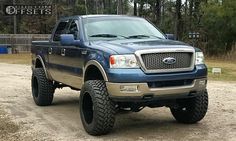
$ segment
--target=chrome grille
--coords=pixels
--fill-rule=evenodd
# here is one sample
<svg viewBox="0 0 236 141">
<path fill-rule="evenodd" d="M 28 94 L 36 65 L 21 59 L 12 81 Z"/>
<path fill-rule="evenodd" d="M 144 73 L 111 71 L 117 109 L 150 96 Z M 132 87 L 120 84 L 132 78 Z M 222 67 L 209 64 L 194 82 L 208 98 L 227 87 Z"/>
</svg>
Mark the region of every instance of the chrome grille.
<svg viewBox="0 0 236 141">
<path fill-rule="evenodd" d="M 191 67 L 193 53 L 191 52 L 167 52 L 165 53 L 156 53 L 142 54 L 141 57 L 146 69 L 149 70 L 155 70 L 172 69 L 176 69 L 187 68 Z M 169 57 L 177 59 L 175 60 L 177 61 L 173 64 L 167 64 L 163 62 L 164 59 Z"/>
<path fill-rule="evenodd" d="M 194 69 L 195 57 L 195 52 L 194 48 L 189 48 L 177 46 L 172 46 L 172 48 L 169 48 L 164 46 L 157 49 L 139 50 L 135 52 L 135 56 L 136 55 L 142 69 L 145 73 L 165 73 L 178 72 L 191 71 Z M 174 64 L 173 62 L 174 59 Z"/>
</svg>

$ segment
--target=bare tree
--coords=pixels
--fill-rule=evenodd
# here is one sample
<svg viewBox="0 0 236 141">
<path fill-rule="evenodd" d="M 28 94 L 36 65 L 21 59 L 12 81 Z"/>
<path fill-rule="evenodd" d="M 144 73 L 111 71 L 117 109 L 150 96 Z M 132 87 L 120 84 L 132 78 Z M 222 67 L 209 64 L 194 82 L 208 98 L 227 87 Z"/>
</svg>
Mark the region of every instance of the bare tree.
<svg viewBox="0 0 236 141">
<path fill-rule="evenodd" d="M 117 0 L 117 14 L 123 14 L 122 5 L 122 0 Z"/>
<path fill-rule="evenodd" d="M 181 20 L 182 22 L 181 15 L 181 4 L 182 6 L 181 0 L 176 0 L 176 16 L 175 31 L 176 39 L 180 39 L 181 37 L 182 30 L 181 27 L 182 29 L 181 24 Z"/>
<path fill-rule="evenodd" d="M 134 0 L 134 16 L 137 16 L 137 2 L 138 1 Z"/>
<path fill-rule="evenodd" d="M 192 21 L 193 11 L 193 0 L 189 0 L 189 29 L 192 30 L 192 23 L 193 19 Z"/>
<path fill-rule="evenodd" d="M 161 21 L 161 0 L 156 0 L 155 8 L 155 12 L 156 16 L 155 15 L 156 19 L 156 24 L 159 25 L 160 25 Z"/>
</svg>

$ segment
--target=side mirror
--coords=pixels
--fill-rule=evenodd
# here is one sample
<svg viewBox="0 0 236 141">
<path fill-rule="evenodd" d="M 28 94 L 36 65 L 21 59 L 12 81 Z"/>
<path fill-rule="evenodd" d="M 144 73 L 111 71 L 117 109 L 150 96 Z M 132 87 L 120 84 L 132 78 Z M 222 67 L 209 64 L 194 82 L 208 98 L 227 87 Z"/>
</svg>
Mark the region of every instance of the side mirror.
<svg viewBox="0 0 236 141">
<path fill-rule="evenodd" d="M 175 38 L 174 34 L 166 34 L 166 38 L 170 40 L 175 40 Z"/>
<path fill-rule="evenodd" d="M 80 41 L 79 40 L 75 40 L 74 37 L 74 35 L 72 34 L 61 34 L 60 37 L 60 41 L 61 45 L 68 46 L 72 46 L 70 45 L 74 46 L 73 45 L 75 46 L 78 45 Z"/>
</svg>

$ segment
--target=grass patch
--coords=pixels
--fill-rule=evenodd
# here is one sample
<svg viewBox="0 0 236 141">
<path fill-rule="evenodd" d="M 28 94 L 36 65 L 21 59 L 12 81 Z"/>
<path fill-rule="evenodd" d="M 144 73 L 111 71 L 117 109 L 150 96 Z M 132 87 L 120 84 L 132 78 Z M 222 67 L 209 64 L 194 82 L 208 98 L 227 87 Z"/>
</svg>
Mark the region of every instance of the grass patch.
<svg viewBox="0 0 236 141">
<path fill-rule="evenodd" d="M 221 80 L 228 81 L 236 81 L 236 63 L 235 61 L 231 61 L 215 60 L 206 60 L 206 63 L 208 67 L 208 78 L 211 80 L 219 80 L 223 81 Z M 222 74 L 218 75 L 220 74 L 212 74 L 212 68 L 215 68 L 213 67 L 218 67 L 222 69 Z"/>
<path fill-rule="evenodd" d="M 226 61 L 218 59 L 208 59 L 207 58 L 206 63 L 208 67 L 208 77 L 210 80 L 231 81 L 236 81 L 236 61 Z M 14 64 L 25 64 L 30 65 L 31 63 L 31 54 L 29 53 L 25 53 L 27 54 L 8 54 L 4 55 L 0 54 L 0 62 Z M 220 67 L 222 70 L 222 74 L 220 75 L 212 74 L 212 72 L 211 72 L 213 67 Z"/>
<path fill-rule="evenodd" d="M 0 54 L 0 63 L 4 63 L 15 64 L 25 64 L 30 65 L 31 63 L 31 54 L 29 53 L 26 53 L 22 54 Z"/>
</svg>

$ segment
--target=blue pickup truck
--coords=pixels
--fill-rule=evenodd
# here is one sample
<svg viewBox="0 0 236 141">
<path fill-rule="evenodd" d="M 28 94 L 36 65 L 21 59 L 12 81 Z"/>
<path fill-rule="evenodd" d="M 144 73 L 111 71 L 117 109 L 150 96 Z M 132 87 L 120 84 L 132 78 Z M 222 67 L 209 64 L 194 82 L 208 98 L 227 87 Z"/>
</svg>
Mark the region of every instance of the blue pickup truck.
<svg viewBox="0 0 236 141">
<path fill-rule="evenodd" d="M 49 41 L 32 41 L 32 93 L 35 103 L 40 106 L 50 105 L 53 100 L 55 88 L 71 87 L 71 89 L 80 91 L 80 113 L 82 122 L 86 132 L 92 135 L 100 135 L 107 134 L 113 128 L 117 111 L 122 109 L 137 112 L 141 110 L 145 107 L 160 107 L 165 106 L 169 108 L 173 116 L 178 122 L 191 124 L 199 121 L 204 118 L 208 107 L 208 94 L 206 89 L 207 81 L 207 68 L 204 62 L 204 56 L 200 49 L 191 46 L 182 42 L 171 40 L 156 27 L 151 23 L 143 18 L 117 15 L 87 15 L 83 16 L 75 16 L 60 19 L 53 30 L 52 35 Z"/>
</svg>

